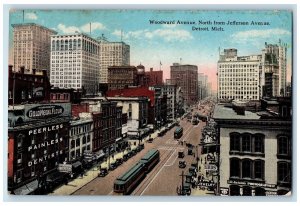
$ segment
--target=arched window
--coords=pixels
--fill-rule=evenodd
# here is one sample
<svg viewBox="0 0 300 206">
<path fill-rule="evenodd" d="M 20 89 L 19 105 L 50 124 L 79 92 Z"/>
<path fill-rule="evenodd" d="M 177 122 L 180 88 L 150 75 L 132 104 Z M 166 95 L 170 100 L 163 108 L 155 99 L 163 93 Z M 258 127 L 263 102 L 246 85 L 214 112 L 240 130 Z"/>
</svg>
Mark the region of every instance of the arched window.
<svg viewBox="0 0 300 206">
<path fill-rule="evenodd" d="M 278 155 L 288 155 L 290 154 L 289 149 L 289 138 L 285 135 L 280 135 L 277 137 L 278 141 L 277 145 L 278 147 Z"/>
<path fill-rule="evenodd" d="M 283 183 L 290 183 L 291 179 L 291 166 L 289 162 L 282 161 L 277 163 L 279 164 L 277 165 L 278 169 L 278 182 Z"/>
<path fill-rule="evenodd" d="M 251 165 L 252 161 L 249 159 L 245 159 L 243 160 L 242 161 L 242 178 L 251 178 L 251 172 L 252 170 Z"/>
<path fill-rule="evenodd" d="M 253 138 L 254 138 L 254 152 L 263 153 L 264 153 L 264 142 L 265 136 L 262 134 L 255 134 Z"/>
<path fill-rule="evenodd" d="M 243 133 L 245 134 L 242 134 L 242 151 L 245 152 L 251 152 L 251 134 L 247 133 Z"/>
<path fill-rule="evenodd" d="M 264 168 L 265 165 L 263 160 L 255 160 L 254 163 L 254 177 L 255 179 L 259 179 L 264 180 L 264 175 L 265 177 L 264 173 L 265 169 Z"/>
<path fill-rule="evenodd" d="M 235 132 L 234 133 L 230 133 L 230 151 L 240 151 L 240 134 Z"/>
<path fill-rule="evenodd" d="M 240 160 L 237 158 L 231 158 L 230 161 L 230 177 L 237 178 L 241 177 L 240 176 Z"/>
</svg>

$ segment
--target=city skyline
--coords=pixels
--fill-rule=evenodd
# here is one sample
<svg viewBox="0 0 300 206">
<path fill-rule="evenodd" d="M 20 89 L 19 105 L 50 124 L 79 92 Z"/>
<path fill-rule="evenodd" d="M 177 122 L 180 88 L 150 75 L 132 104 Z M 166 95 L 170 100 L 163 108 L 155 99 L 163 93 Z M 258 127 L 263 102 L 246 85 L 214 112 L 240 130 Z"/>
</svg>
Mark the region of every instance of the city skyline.
<svg viewBox="0 0 300 206">
<path fill-rule="evenodd" d="M 108 41 L 119 42 L 121 40 L 130 45 L 131 55 L 131 65 L 136 65 L 143 64 L 147 70 L 152 67 L 156 70 L 162 69 L 164 72 L 164 79 L 170 78 L 170 66 L 174 63 L 190 64 L 198 66 L 198 72 L 208 75 L 208 79 L 212 82 L 212 89 L 216 92 L 217 82 L 216 84 L 217 63 L 219 56 L 219 51 L 225 48 L 235 48 L 239 50 L 238 56 L 257 54 L 261 54 L 265 42 L 272 44 L 277 44 L 279 39 L 288 45 L 287 56 L 287 81 L 290 82 L 291 72 L 291 47 L 292 43 L 291 36 L 292 26 L 291 17 L 291 13 L 287 11 L 164 11 L 146 10 L 142 11 L 136 10 L 81 10 L 24 10 L 24 23 L 36 23 L 58 32 L 58 34 L 69 34 L 77 32 L 81 32 L 89 34 L 94 38 L 100 37 L 103 33 Z M 10 24 L 23 23 L 23 10 L 11 10 L 10 15 Z M 203 28 L 215 26 L 219 28 L 215 23 L 224 21 L 225 25 L 221 25 L 224 31 L 193 31 L 193 27 L 199 28 Z M 251 25 L 252 22 L 267 22 L 268 25 Z M 10 51 L 12 47 L 12 28 L 10 25 Z M 12 59 L 12 52 L 10 52 L 10 64 Z M 196 25 L 190 24 L 195 21 Z M 198 24 L 201 20 L 202 24 Z M 248 25 L 244 24 L 248 21 Z"/>
</svg>

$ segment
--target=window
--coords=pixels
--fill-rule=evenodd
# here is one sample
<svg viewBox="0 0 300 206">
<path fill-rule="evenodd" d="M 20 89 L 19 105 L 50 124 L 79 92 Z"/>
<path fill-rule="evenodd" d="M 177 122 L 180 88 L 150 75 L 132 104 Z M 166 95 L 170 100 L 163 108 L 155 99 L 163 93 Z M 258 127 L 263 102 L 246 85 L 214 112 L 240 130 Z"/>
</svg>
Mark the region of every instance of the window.
<svg viewBox="0 0 300 206">
<path fill-rule="evenodd" d="M 19 134 L 17 138 L 17 144 L 18 148 L 21 148 L 23 144 L 23 141 L 25 137 L 23 134 Z"/>
<path fill-rule="evenodd" d="M 255 136 L 254 134 L 254 152 L 264 153 L 264 135 L 260 134 L 256 134 Z"/>
<path fill-rule="evenodd" d="M 243 134 L 242 139 L 242 151 L 245 152 L 251 152 L 251 135 L 249 134 Z"/>
<path fill-rule="evenodd" d="M 71 148 L 74 148 L 75 146 L 75 140 L 71 140 Z"/>
<path fill-rule="evenodd" d="M 278 144 L 277 142 L 278 148 L 278 155 L 290 155 L 290 151 L 288 150 L 290 150 L 289 145 L 289 139 L 288 137 L 284 135 L 280 135 L 279 137 L 278 135 Z"/>
<path fill-rule="evenodd" d="M 240 137 L 239 133 L 231 133 L 230 136 L 230 151 L 240 151 Z"/>
<path fill-rule="evenodd" d="M 264 161 L 262 160 L 255 160 L 254 163 L 254 177 L 255 179 L 259 179 L 263 180 L 264 178 Z"/>
<path fill-rule="evenodd" d="M 239 178 L 240 176 L 240 160 L 237 158 L 231 158 L 230 161 L 230 177 L 234 177 Z"/>
<path fill-rule="evenodd" d="M 242 178 L 251 178 L 251 160 L 249 159 L 244 159 L 242 162 Z"/>
<path fill-rule="evenodd" d="M 290 176 L 291 170 L 290 163 L 288 162 L 278 162 L 278 182 L 289 183 L 290 183 L 291 179 L 291 174 Z"/>
</svg>

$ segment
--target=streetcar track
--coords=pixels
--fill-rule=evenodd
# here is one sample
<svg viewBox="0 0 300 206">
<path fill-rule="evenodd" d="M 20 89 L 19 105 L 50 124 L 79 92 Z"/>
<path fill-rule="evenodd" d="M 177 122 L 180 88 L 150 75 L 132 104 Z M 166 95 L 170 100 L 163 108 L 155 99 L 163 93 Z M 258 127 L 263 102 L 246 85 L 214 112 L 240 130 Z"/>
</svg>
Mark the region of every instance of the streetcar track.
<svg viewBox="0 0 300 206">
<path fill-rule="evenodd" d="M 174 152 L 174 149 L 172 150 L 167 150 L 168 152 L 166 152 L 164 156 L 160 158 L 160 162 L 153 168 L 151 172 L 147 174 L 147 175 L 144 179 L 136 188 L 131 194 L 132 195 L 138 195 L 139 192 L 141 196 L 144 192 L 144 191 L 153 181 L 163 168 L 166 162 L 167 162 Z M 173 152 L 169 152 L 171 151 L 173 151 Z M 150 183 L 149 181 L 150 179 Z"/>
</svg>

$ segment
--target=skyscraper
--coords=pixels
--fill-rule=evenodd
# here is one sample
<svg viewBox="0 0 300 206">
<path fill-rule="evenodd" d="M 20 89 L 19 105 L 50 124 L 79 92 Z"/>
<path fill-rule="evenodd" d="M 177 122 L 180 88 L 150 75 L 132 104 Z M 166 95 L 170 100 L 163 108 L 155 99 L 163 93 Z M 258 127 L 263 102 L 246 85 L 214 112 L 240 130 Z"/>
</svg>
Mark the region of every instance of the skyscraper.
<svg viewBox="0 0 300 206">
<path fill-rule="evenodd" d="M 237 49 L 224 49 L 224 53 L 220 55 L 217 68 L 218 68 L 218 100 L 229 100 L 233 99 L 242 100 L 259 100 L 260 96 L 260 75 L 261 55 L 237 56 Z"/>
<path fill-rule="evenodd" d="M 172 65 L 170 70 L 172 83 L 177 85 L 177 86 L 181 87 L 185 104 L 189 106 L 196 103 L 198 99 L 198 77 L 197 73 L 199 68 L 195 65 L 182 65 L 177 63 L 173 63 L 173 67 Z"/>
<path fill-rule="evenodd" d="M 92 94 L 96 93 L 98 89 L 99 79 L 99 42 L 92 38 L 84 34 L 75 33 L 77 34 L 63 35 L 55 35 L 51 37 L 51 66 L 50 81 L 55 87 L 64 88 L 83 89 L 86 94 Z"/>
<path fill-rule="evenodd" d="M 111 66 L 129 66 L 130 64 L 130 46 L 123 42 L 109 42 L 104 39 L 99 39 L 100 41 L 100 54 L 99 52 L 100 58 L 100 83 L 108 83 L 108 67 Z"/>
<path fill-rule="evenodd" d="M 49 76 L 50 64 L 50 51 L 51 35 L 57 34 L 57 32 L 42 26 L 32 23 L 25 23 L 21 24 L 12 24 L 13 30 L 13 53 L 14 61 L 13 59 L 14 70 L 18 71 L 22 65 L 25 67 L 25 73 L 32 73 L 32 69 L 36 69 L 37 73 L 42 70 L 47 70 Z"/>
</svg>

